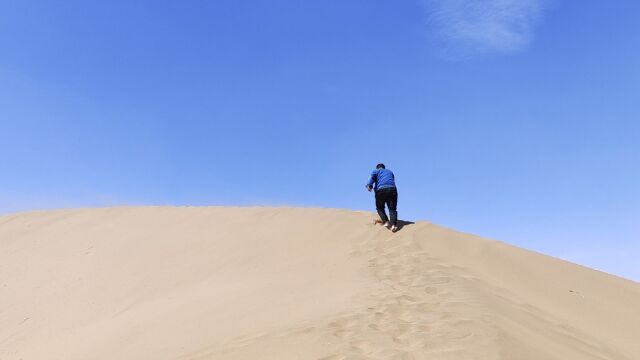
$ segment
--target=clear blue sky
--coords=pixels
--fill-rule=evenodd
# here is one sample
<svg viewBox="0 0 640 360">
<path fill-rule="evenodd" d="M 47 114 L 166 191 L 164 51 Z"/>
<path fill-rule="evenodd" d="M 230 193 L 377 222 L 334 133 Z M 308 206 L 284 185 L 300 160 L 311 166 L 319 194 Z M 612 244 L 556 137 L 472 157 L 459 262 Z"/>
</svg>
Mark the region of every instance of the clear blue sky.
<svg viewBox="0 0 640 360">
<path fill-rule="evenodd" d="M 370 170 L 380 160 L 396 173 L 400 194 L 399 207 L 401 219 L 422 219 L 533 249 L 640 281 L 640 29 L 638 1 L 440 0 L 377 1 L 363 0 L 296 1 L 292 0 L 142 1 L 19 1 L 0 2 L 0 213 L 45 208 L 148 204 L 205 205 L 291 205 L 374 210 L 372 195 L 363 189 Z"/>
</svg>

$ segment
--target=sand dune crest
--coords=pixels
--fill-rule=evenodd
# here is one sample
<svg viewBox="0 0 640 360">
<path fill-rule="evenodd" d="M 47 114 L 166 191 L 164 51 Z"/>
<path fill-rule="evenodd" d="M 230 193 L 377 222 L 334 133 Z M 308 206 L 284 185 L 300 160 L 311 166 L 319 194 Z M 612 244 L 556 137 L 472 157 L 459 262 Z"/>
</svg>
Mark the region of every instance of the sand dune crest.
<svg viewBox="0 0 640 360">
<path fill-rule="evenodd" d="M 423 222 L 407 225 L 395 234 L 372 224 L 373 214 L 338 210 L 273 208 L 172 207 L 141 207 L 31 212 L 0 217 L 0 359 L 300 359 L 323 360 L 369 359 L 640 359 L 640 284 L 539 254 Z"/>
</svg>

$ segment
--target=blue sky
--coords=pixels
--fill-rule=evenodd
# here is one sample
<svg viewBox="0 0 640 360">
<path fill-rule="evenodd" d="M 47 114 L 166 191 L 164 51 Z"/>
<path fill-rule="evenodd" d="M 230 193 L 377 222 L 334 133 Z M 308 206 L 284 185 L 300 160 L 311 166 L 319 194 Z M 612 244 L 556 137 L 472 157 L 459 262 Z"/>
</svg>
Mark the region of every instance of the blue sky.
<svg viewBox="0 0 640 360">
<path fill-rule="evenodd" d="M 150 204 L 201 205 L 292 205 L 373 210 L 373 198 L 363 188 L 372 167 L 381 160 L 396 172 L 401 219 L 422 219 L 529 248 L 640 281 L 640 154 L 640 22 L 638 1 L 603 2 L 568 0 L 418 0 L 396 1 L 345 0 L 309 1 L 37 1 L 0 1 L 0 213 L 46 208 Z"/>
</svg>

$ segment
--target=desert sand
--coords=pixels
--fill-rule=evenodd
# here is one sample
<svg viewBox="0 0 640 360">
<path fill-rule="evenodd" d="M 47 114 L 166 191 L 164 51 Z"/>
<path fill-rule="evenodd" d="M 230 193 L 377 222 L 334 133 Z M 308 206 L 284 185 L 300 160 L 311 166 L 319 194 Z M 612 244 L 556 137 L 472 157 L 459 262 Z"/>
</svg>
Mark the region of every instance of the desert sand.
<svg viewBox="0 0 640 360">
<path fill-rule="evenodd" d="M 27 212 L 0 217 L 0 360 L 148 359 L 306 359 L 317 360 L 364 359 L 503 359 L 507 360 L 640 359 L 640 284 L 547 256 L 424 222 L 406 225 L 395 234 L 374 223 L 374 213 L 324 209 L 198 207 L 131 207 Z"/>
</svg>

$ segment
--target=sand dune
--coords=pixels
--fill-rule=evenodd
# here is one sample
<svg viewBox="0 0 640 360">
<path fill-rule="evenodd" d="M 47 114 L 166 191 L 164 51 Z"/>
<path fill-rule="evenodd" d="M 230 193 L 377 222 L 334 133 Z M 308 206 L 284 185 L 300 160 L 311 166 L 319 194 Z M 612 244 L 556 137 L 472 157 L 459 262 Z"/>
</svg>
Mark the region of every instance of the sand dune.
<svg viewBox="0 0 640 360">
<path fill-rule="evenodd" d="M 372 213 L 314 209 L 191 207 L 138 207 L 31 212 L 0 217 L 0 360 L 25 359 L 304 359 L 319 360 L 362 359 L 533 359 L 640 359 L 640 284 L 532 252 L 422 222 L 406 225 L 396 235 L 372 223 Z"/>
</svg>

